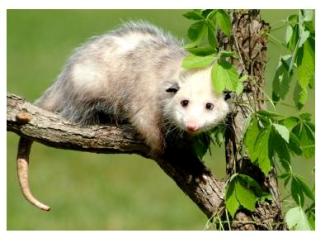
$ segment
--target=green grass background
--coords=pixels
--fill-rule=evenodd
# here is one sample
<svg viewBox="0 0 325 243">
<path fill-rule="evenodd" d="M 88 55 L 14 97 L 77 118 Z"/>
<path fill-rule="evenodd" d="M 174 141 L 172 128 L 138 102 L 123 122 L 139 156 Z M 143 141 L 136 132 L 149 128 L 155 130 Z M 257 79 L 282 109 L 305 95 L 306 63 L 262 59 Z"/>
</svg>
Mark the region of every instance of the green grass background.
<svg viewBox="0 0 325 243">
<path fill-rule="evenodd" d="M 31 154 L 30 181 L 32 190 L 36 196 L 53 208 L 51 212 L 45 213 L 35 208 L 25 201 L 20 192 L 15 171 L 15 161 L 18 136 L 7 132 L 7 230 L 139 230 L 187 230 L 202 230 L 208 220 L 197 207 L 154 162 L 136 155 L 104 155 L 55 149 L 34 143 Z M 7 90 L 23 97 L 30 101 L 34 101 L 55 80 L 68 56 L 72 53 L 73 49 L 80 45 L 88 38 L 108 31 L 124 21 L 143 19 L 160 26 L 180 38 L 186 38 L 186 32 L 190 22 L 181 16 L 187 10 L 8 10 L 8 42 L 8 71 Z M 222 148 L 213 148 L 211 156 L 206 156 L 205 162 L 218 177 L 225 177 L 224 153 Z M 269 88 L 279 55 L 286 50 L 270 42 L 268 52 L 269 59 L 266 73 L 266 77 Z M 262 17 L 273 26 L 280 26 L 288 14 L 295 10 L 262 10 Z M 297 173 L 307 178 L 308 183 L 313 183 L 314 179 L 312 172 L 315 161 L 295 160 Z M 305 109 L 314 115 L 314 99 L 313 94 Z M 283 39 L 284 28 L 271 32 L 274 36 Z M 286 107 L 278 107 L 286 113 L 295 111 Z"/>
</svg>

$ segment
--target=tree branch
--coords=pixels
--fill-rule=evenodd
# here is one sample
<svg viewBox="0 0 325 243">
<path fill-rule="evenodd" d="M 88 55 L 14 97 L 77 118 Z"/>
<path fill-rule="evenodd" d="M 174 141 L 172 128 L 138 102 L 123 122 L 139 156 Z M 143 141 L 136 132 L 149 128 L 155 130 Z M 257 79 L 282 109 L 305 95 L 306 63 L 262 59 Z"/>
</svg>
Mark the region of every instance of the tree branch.
<svg viewBox="0 0 325 243">
<path fill-rule="evenodd" d="M 209 218 L 222 209 L 223 199 L 223 193 L 224 181 L 218 181 L 196 156 L 191 153 L 187 147 L 172 150 L 159 157 L 154 157 L 149 154 L 149 149 L 136 132 L 130 125 L 114 125 L 81 127 L 67 121 L 55 114 L 39 108 L 19 97 L 13 94 L 7 94 L 7 130 L 15 133 L 21 136 L 55 148 L 67 149 L 99 153 L 135 153 L 151 159 L 155 160 L 158 164 L 197 205 Z"/>
</svg>

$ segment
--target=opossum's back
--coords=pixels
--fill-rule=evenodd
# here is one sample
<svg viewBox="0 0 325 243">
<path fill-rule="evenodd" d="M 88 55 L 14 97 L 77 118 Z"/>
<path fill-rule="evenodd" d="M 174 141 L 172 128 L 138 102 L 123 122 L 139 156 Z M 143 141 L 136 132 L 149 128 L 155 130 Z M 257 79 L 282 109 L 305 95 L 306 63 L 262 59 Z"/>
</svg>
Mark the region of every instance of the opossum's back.
<svg viewBox="0 0 325 243">
<path fill-rule="evenodd" d="M 157 79 L 170 73 L 164 74 L 165 69 L 169 70 L 184 56 L 184 52 L 181 47 L 181 43 L 168 34 L 151 25 L 142 22 L 136 23 L 131 22 L 123 26 L 117 30 L 92 40 L 78 51 L 71 61 L 74 64 L 71 71 L 72 77 L 76 84 L 84 87 L 87 84 L 93 88 L 97 85 L 102 88 L 109 88 L 102 85 L 109 85 L 111 88 L 111 82 L 123 83 L 123 81 L 129 82 L 138 79 L 146 78 L 146 75 L 151 74 L 157 75 Z"/>
<path fill-rule="evenodd" d="M 140 105 L 144 102 L 150 102 L 154 105 L 160 83 L 172 76 L 179 68 L 179 62 L 185 54 L 181 47 L 181 43 L 168 34 L 151 25 L 141 22 L 132 22 L 124 25 L 118 29 L 105 35 L 93 38 L 84 45 L 78 48 L 68 61 L 63 71 L 56 82 L 47 91 L 37 103 L 43 108 L 61 113 L 61 115 L 71 120 L 79 122 L 83 122 L 93 115 L 94 111 L 99 109 L 105 112 L 117 115 L 124 113 L 131 103 Z"/>
</svg>

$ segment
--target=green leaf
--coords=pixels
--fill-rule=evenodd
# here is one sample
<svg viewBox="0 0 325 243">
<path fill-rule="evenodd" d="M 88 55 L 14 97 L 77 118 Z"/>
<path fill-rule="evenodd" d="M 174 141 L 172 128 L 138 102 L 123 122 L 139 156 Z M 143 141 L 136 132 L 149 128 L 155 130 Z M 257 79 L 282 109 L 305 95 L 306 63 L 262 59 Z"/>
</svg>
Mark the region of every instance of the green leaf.
<svg viewBox="0 0 325 243">
<path fill-rule="evenodd" d="M 309 30 L 301 29 L 303 28 L 302 26 L 300 30 L 299 37 L 298 46 L 299 48 L 303 46 L 306 41 L 310 36 L 310 32 Z"/>
<path fill-rule="evenodd" d="M 231 216 L 234 217 L 235 214 L 238 209 L 239 209 L 240 205 L 236 197 L 235 188 L 235 180 L 231 180 L 228 185 L 227 187 L 226 194 L 226 207 Z"/>
<path fill-rule="evenodd" d="M 285 126 L 278 124 L 273 123 L 273 126 L 280 136 L 288 143 L 289 143 L 289 131 Z"/>
<path fill-rule="evenodd" d="M 290 51 L 294 51 L 295 48 L 299 40 L 299 26 L 297 25 L 296 24 L 293 28 L 290 24 L 287 28 L 286 37 L 286 41 L 287 47 Z"/>
<path fill-rule="evenodd" d="M 315 51 L 314 42 L 310 37 L 304 44 L 302 48 L 299 48 L 298 52 L 297 53 L 297 65 L 298 83 L 299 87 L 296 88 L 295 103 L 297 104 L 298 108 L 300 108 L 306 103 L 308 94 L 308 87 L 309 87 L 313 86 L 315 74 Z"/>
<path fill-rule="evenodd" d="M 271 120 L 277 119 L 281 117 L 283 117 L 283 115 L 279 113 L 267 110 L 260 110 L 259 112 L 258 110 L 258 115 L 262 116 L 268 119 L 273 119 Z"/>
<path fill-rule="evenodd" d="M 200 42 L 206 34 L 207 32 L 207 26 L 204 20 L 193 23 L 189 28 L 188 31 L 188 38 L 189 36 L 190 40 L 195 41 L 196 44 Z"/>
<path fill-rule="evenodd" d="M 240 180 L 237 179 L 235 185 L 236 196 L 238 201 L 242 206 L 250 211 L 254 211 L 257 198 L 253 191 L 243 185 Z"/>
<path fill-rule="evenodd" d="M 209 15 L 214 14 L 212 13 L 216 11 L 217 10 L 210 9 L 206 9 L 202 10 L 202 14 L 206 19 Z"/>
<path fill-rule="evenodd" d="M 303 79 L 299 82 L 303 87 L 307 87 L 306 83 L 307 84 L 314 78 L 315 66 L 315 46 L 314 39 L 312 38 L 308 38 L 308 39 L 298 53 L 297 58 L 297 63 L 298 75 L 299 79 Z"/>
<path fill-rule="evenodd" d="M 256 141 L 255 146 L 254 157 L 258 158 L 257 159 L 257 163 L 260 168 L 265 175 L 267 175 L 270 171 L 272 167 L 272 164 L 269 155 L 269 144 L 271 129 L 271 127 L 266 127 L 268 128 L 263 129 L 261 133 L 259 135 Z"/>
<path fill-rule="evenodd" d="M 267 175 L 276 161 L 280 161 L 282 166 L 286 171 L 290 171 L 290 167 L 291 159 L 289 151 L 290 151 L 290 133 L 287 127 L 283 125 L 274 123 L 273 122 L 271 127 L 269 119 L 279 118 L 278 117 L 277 113 L 270 113 L 266 111 L 261 111 L 257 114 L 260 116 L 252 118 L 250 123 L 245 134 L 244 141 L 245 146 L 247 150 L 247 153 L 250 158 L 252 162 L 259 166 L 263 172 Z M 292 144 L 295 150 L 298 150 Z M 275 159 L 277 155 L 278 160 Z M 298 147 L 299 150 L 299 144 Z"/>
<path fill-rule="evenodd" d="M 304 211 L 301 207 L 297 207 L 289 209 L 285 216 L 285 220 L 290 230 L 310 230 L 312 229 L 309 223 L 306 215 Z"/>
<path fill-rule="evenodd" d="M 188 19 L 195 20 L 199 20 L 204 19 L 200 10 L 192 10 L 194 11 L 185 12 L 187 13 L 183 14 L 184 17 Z"/>
<path fill-rule="evenodd" d="M 255 193 L 256 191 L 262 195 L 262 189 L 254 179 L 246 175 L 238 174 L 231 178 L 228 184 L 226 192 L 226 205 L 227 209 L 233 218 L 240 205 L 248 210 L 253 211 L 255 210 L 255 205 L 258 198 Z"/>
<path fill-rule="evenodd" d="M 251 189 L 254 193 L 256 195 L 259 197 L 263 195 L 264 194 L 263 190 L 259 184 L 258 184 L 256 180 L 249 176 L 244 174 L 238 174 L 237 178 L 240 182 L 243 185 L 247 188 Z"/>
<path fill-rule="evenodd" d="M 290 42 L 293 35 L 293 27 L 290 25 L 288 25 L 286 29 L 286 32 L 285 41 L 287 48 L 289 43 Z"/>
<path fill-rule="evenodd" d="M 308 93 L 307 89 L 303 88 L 299 85 L 299 82 L 296 82 L 296 83 L 293 95 L 293 99 L 296 106 L 298 110 L 301 110 L 306 102 L 307 102 L 308 97 Z"/>
<path fill-rule="evenodd" d="M 308 37 L 310 37 L 314 36 L 314 25 L 313 10 L 300 10 L 299 13 L 299 28 L 300 34 L 299 32 L 300 37 L 298 45 L 300 47 L 304 44 Z"/>
<path fill-rule="evenodd" d="M 206 19 L 211 23 L 214 29 L 214 32 L 216 32 L 217 27 L 216 18 L 215 16 L 217 11 L 219 10 L 213 10 L 209 12 L 207 16 L 206 14 Z"/>
<path fill-rule="evenodd" d="M 196 153 L 197 156 L 201 159 L 202 159 L 208 150 L 209 148 L 210 143 L 210 139 L 209 135 L 205 134 L 201 134 L 197 136 L 196 136 L 194 140 L 194 149 Z"/>
<path fill-rule="evenodd" d="M 296 15 L 290 15 L 287 20 L 288 24 L 286 31 L 286 36 L 285 40 L 287 45 L 287 48 L 291 51 L 293 51 L 295 48 L 299 40 L 299 16 L 295 14 Z"/>
<path fill-rule="evenodd" d="M 239 82 L 243 83 L 243 82 L 248 80 L 249 76 L 248 78 L 248 75 L 244 74 L 244 75 L 240 77 Z"/>
<path fill-rule="evenodd" d="M 205 56 L 210 55 L 216 53 L 216 50 L 210 46 L 198 46 L 194 43 L 195 44 L 191 43 L 190 44 L 185 46 L 186 50 L 197 56 Z"/>
<path fill-rule="evenodd" d="M 208 41 L 211 47 L 214 48 L 217 46 L 216 31 L 216 30 L 212 23 L 210 22 L 212 21 L 208 21 Z"/>
<path fill-rule="evenodd" d="M 315 230 L 315 202 L 313 202 L 305 211 L 306 215 L 308 219 L 308 221 L 312 229 Z"/>
<path fill-rule="evenodd" d="M 277 156 L 277 157 L 283 168 L 288 172 L 290 172 L 290 167 L 291 159 L 287 142 L 283 139 L 279 133 L 275 131 L 272 131 L 270 135 L 269 144 L 269 149 L 270 153 L 272 156 L 273 162 L 276 162 L 275 157 L 276 154 Z"/>
<path fill-rule="evenodd" d="M 219 60 L 219 62 L 215 63 L 212 68 L 211 72 L 212 76 L 213 87 L 216 93 L 220 93 L 225 90 L 229 91 L 233 91 L 237 93 L 238 94 L 241 90 L 242 84 L 243 83 L 239 82 L 239 77 L 237 71 L 232 64 L 224 60 Z"/>
<path fill-rule="evenodd" d="M 305 22 L 308 22 L 313 21 L 314 11 L 315 10 L 309 9 L 303 9 L 305 10 L 301 10 L 303 18 L 304 23 Z"/>
<path fill-rule="evenodd" d="M 277 102 L 281 97 L 281 99 L 285 99 L 285 97 L 289 91 L 290 83 L 292 77 L 292 73 L 290 69 L 291 63 L 293 61 L 291 55 L 286 55 L 281 57 L 274 76 L 273 81 L 272 99 Z"/>
<path fill-rule="evenodd" d="M 290 177 L 290 174 L 288 173 L 284 173 L 280 175 L 277 177 L 281 179 L 286 179 Z"/>
<path fill-rule="evenodd" d="M 218 53 L 220 57 L 220 58 L 224 58 L 229 57 L 238 58 L 237 54 L 235 52 L 231 51 L 222 50 Z"/>
<path fill-rule="evenodd" d="M 226 125 L 222 124 L 220 124 L 216 126 L 211 132 L 213 139 L 214 137 L 214 142 L 219 145 L 219 147 L 223 144 L 224 140 L 224 136 Z"/>
<path fill-rule="evenodd" d="M 303 207 L 304 205 L 304 194 L 301 187 L 299 182 L 295 176 L 293 176 L 291 182 L 291 195 L 294 200 L 297 204 L 298 205 Z"/>
<path fill-rule="evenodd" d="M 223 32 L 228 36 L 230 36 L 232 28 L 231 20 L 229 15 L 223 10 L 217 10 L 215 14 L 216 21 L 217 25 L 222 31 Z"/>
<path fill-rule="evenodd" d="M 212 68 L 211 73 L 213 88 L 216 93 L 221 94 L 225 89 L 226 84 L 224 83 L 226 82 L 225 79 L 220 75 L 223 75 L 224 71 L 222 67 L 217 63 L 215 63 Z"/>
<path fill-rule="evenodd" d="M 302 47 L 302 46 L 309 37 L 311 34 L 308 28 L 305 28 L 305 24 L 304 26 L 305 20 L 304 22 L 305 17 L 303 16 L 303 12 L 301 11 L 299 11 L 299 24 L 298 22 L 299 30 L 299 39 L 297 45 L 298 48 Z"/>
<path fill-rule="evenodd" d="M 289 174 L 290 176 L 287 177 L 284 182 L 284 185 L 287 186 L 290 181 L 292 177 L 291 176 L 291 174 Z"/>
<path fill-rule="evenodd" d="M 289 16 L 288 21 L 289 24 L 287 28 L 286 39 L 287 48 L 293 53 L 293 58 L 290 62 L 289 69 L 285 70 L 282 66 L 278 68 L 279 73 L 276 74 L 273 84 L 273 91 L 272 95 L 274 100 L 277 101 L 281 98 L 283 99 L 289 88 L 289 82 L 291 78 L 293 68 L 297 67 L 298 82 L 295 86 L 293 97 L 295 104 L 298 109 L 301 109 L 307 101 L 308 97 L 308 87 L 313 87 L 314 83 L 314 74 L 315 70 L 314 57 L 314 35 L 312 26 L 313 18 L 313 11 L 305 11 L 303 10 L 299 11 L 299 15 L 293 15 Z M 288 85 L 280 88 L 281 80 L 282 78 Z M 283 94 L 281 96 L 281 89 Z"/>
<path fill-rule="evenodd" d="M 310 158 L 314 156 L 315 150 L 315 136 L 313 127 L 309 124 L 310 122 L 303 120 L 302 120 L 292 129 L 292 133 L 299 139 L 300 148 L 302 149 L 303 155 L 306 158 Z"/>
<path fill-rule="evenodd" d="M 304 112 L 306 113 L 302 113 L 298 116 L 305 122 L 310 122 L 311 121 L 311 117 L 312 117 L 310 113 L 308 113 Z"/>
<path fill-rule="evenodd" d="M 293 153 L 300 156 L 303 152 L 300 146 L 300 142 L 298 137 L 292 132 L 290 134 L 290 139 L 288 147 L 292 153 Z"/>
<path fill-rule="evenodd" d="M 183 59 L 182 63 L 182 67 L 187 69 L 198 68 L 203 68 L 209 66 L 212 62 L 216 60 L 216 56 L 215 55 L 201 56 L 192 55 L 190 54 Z"/>
<path fill-rule="evenodd" d="M 255 144 L 257 140 L 260 130 L 256 117 L 253 117 L 246 131 L 244 139 L 244 143 L 246 147 L 248 155 L 253 162 L 257 159 L 257 157 L 255 153 Z"/>
<path fill-rule="evenodd" d="M 304 22 L 304 25 L 305 29 L 309 31 L 310 32 L 310 36 L 314 36 L 315 30 L 315 25 L 314 21 L 307 21 L 309 22 Z"/>
<path fill-rule="evenodd" d="M 292 15 L 289 16 L 287 21 L 289 25 L 293 27 L 297 25 L 299 22 L 299 16 L 296 14 Z"/>
<path fill-rule="evenodd" d="M 302 178 L 299 178 L 297 175 L 295 178 L 300 185 L 301 188 L 304 194 L 312 200 L 315 200 L 314 194 L 308 185 L 304 182 Z"/>
<path fill-rule="evenodd" d="M 239 79 L 236 87 L 235 92 L 237 95 L 238 95 L 242 93 L 244 89 L 244 85 Z"/>
<path fill-rule="evenodd" d="M 285 119 L 280 120 L 280 123 L 283 125 L 290 131 L 296 126 L 299 120 L 297 117 L 291 116 L 290 117 L 286 117 Z"/>
</svg>

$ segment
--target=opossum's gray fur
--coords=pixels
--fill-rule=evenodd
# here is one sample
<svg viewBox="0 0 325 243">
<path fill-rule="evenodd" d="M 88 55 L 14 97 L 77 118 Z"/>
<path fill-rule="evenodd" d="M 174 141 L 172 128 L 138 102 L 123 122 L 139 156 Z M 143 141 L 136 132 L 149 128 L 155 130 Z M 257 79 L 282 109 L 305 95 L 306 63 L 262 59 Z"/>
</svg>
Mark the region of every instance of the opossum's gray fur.
<svg viewBox="0 0 325 243">
<path fill-rule="evenodd" d="M 70 121 L 84 125 L 106 123 L 110 121 L 121 122 L 127 120 L 145 140 L 146 144 L 150 146 L 152 153 L 159 153 L 163 151 L 167 135 L 174 138 L 174 130 L 192 132 L 203 132 L 212 128 L 224 119 L 229 110 L 229 106 L 221 94 L 216 94 L 212 87 L 211 78 L 211 66 L 201 69 L 183 70 L 181 66 L 182 60 L 187 54 L 181 43 L 169 34 L 152 25 L 145 22 L 129 22 L 117 29 L 104 35 L 92 38 L 82 46 L 76 49 L 75 53 L 69 58 L 62 72 L 52 86 L 36 101 L 36 105 L 59 114 Z"/>
<path fill-rule="evenodd" d="M 74 53 L 68 60 L 62 72 L 57 79 L 36 102 L 36 105 L 48 110 L 59 113 L 63 117 L 69 120 L 83 125 L 100 123 L 104 113 L 118 120 L 128 119 L 136 128 L 140 134 L 144 135 L 148 144 L 155 143 L 162 140 L 160 131 L 162 111 L 161 107 L 168 96 L 164 91 L 168 84 L 172 81 L 174 76 L 180 68 L 180 63 L 186 53 L 182 47 L 182 43 L 167 33 L 152 25 L 142 21 L 126 23 L 116 30 L 103 35 L 91 38 L 88 42 L 76 49 Z M 93 80 L 95 85 L 85 83 L 81 86 L 76 85 L 79 81 L 74 73 L 74 69 L 79 65 L 87 67 L 87 63 L 100 71 L 100 80 Z M 127 36 L 132 40 L 132 33 L 149 37 L 141 40 L 132 48 L 123 52 L 120 47 L 120 41 Z M 152 147 L 160 146 L 159 142 Z"/>
</svg>

